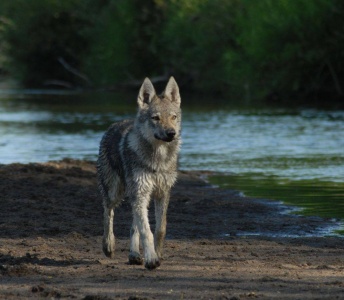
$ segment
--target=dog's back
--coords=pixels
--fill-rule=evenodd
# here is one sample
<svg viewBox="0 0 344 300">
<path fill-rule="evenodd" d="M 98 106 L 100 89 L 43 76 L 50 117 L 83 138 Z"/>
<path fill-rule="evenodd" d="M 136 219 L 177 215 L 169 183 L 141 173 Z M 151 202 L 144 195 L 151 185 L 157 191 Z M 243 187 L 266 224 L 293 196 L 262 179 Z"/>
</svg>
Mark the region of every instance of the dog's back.
<svg viewBox="0 0 344 300">
<path fill-rule="evenodd" d="M 125 187 L 125 175 L 124 168 L 120 152 L 120 145 L 121 141 L 128 132 L 132 130 L 134 121 L 132 120 L 122 120 L 124 121 L 117 122 L 111 125 L 102 138 L 100 145 L 97 166 L 98 186 L 104 201 L 111 201 L 109 193 L 114 189 L 113 185 L 116 184 L 120 190 L 118 192 L 118 196 Z"/>
</svg>

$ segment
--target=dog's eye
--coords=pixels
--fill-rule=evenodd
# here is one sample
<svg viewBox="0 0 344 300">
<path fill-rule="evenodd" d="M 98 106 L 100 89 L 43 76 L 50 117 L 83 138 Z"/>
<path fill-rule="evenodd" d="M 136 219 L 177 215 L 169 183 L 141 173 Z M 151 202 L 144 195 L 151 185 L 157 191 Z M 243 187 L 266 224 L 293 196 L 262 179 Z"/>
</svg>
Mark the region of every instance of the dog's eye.
<svg viewBox="0 0 344 300">
<path fill-rule="evenodd" d="M 176 114 L 175 116 L 174 114 L 172 117 L 172 120 L 176 120 L 177 118 Z"/>
<path fill-rule="evenodd" d="M 152 119 L 156 121 L 159 121 L 160 119 L 160 117 L 158 116 L 153 116 Z"/>
</svg>

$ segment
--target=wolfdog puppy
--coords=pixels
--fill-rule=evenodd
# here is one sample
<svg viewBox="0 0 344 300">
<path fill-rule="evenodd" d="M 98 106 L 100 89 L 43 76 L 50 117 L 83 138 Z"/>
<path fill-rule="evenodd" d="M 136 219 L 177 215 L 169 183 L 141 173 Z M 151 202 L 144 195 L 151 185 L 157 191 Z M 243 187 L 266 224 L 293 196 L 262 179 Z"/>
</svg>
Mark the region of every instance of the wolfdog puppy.
<svg viewBox="0 0 344 300">
<path fill-rule="evenodd" d="M 181 140 L 181 111 L 180 107 L 181 99 L 178 85 L 172 76 L 168 82 L 165 90 L 161 95 L 157 95 L 151 82 L 147 77 L 143 82 L 137 98 L 138 108 L 135 120 L 124 120 L 111 125 L 101 140 L 97 165 L 98 184 L 103 199 L 104 213 L 104 223 L 103 250 L 106 256 L 113 258 L 115 250 L 115 240 L 113 229 L 114 208 L 124 199 L 128 199 L 132 207 L 133 221 L 130 233 L 130 243 L 129 264 L 144 264 L 140 252 L 140 239 L 144 252 L 144 260 L 146 269 L 154 269 L 159 266 L 166 230 L 166 214 L 169 202 L 170 190 L 177 178 L 177 163 Z M 155 201 L 155 230 L 154 239 L 150 228 L 148 216 L 148 208 L 151 198 Z"/>
</svg>

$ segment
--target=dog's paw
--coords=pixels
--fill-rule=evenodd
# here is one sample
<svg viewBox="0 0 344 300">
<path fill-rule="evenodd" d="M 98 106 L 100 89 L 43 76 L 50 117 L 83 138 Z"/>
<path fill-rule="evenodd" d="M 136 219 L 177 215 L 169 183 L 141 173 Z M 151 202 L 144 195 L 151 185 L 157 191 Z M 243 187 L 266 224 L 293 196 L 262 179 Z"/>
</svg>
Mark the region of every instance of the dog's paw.
<svg viewBox="0 0 344 300">
<path fill-rule="evenodd" d="M 143 264 L 143 260 L 141 256 L 138 252 L 130 252 L 129 257 L 129 264 L 132 265 L 141 265 Z"/>
<path fill-rule="evenodd" d="M 103 251 L 105 255 L 109 258 L 114 259 L 115 257 L 115 253 L 114 251 L 110 251 L 106 248 L 103 248 Z"/>
<path fill-rule="evenodd" d="M 154 260 L 156 261 L 149 261 L 145 263 L 145 268 L 149 270 L 151 270 L 155 269 L 160 266 L 160 261 L 158 260 Z"/>
<path fill-rule="evenodd" d="M 115 257 L 115 252 L 107 249 L 108 248 L 103 247 L 103 251 L 105 255 L 109 258 L 114 259 Z"/>
<path fill-rule="evenodd" d="M 115 240 L 114 238 L 110 239 L 106 239 L 104 238 L 103 240 L 102 247 L 104 254 L 109 258 L 113 259 L 115 256 Z"/>
</svg>

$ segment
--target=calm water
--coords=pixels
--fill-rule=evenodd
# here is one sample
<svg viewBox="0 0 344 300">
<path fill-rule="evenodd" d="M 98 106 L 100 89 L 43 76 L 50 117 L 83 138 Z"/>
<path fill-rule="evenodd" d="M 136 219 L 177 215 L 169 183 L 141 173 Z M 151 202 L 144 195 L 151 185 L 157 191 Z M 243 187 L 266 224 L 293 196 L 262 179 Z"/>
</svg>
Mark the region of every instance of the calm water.
<svg viewBox="0 0 344 300">
<path fill-rule="evenodd" d="M 183 99 L 183 144 L 180 160 L 180 169 L 208 170 L 220 172 L 224 175 L 212 177 L 212 182 L 241 191 L 248 195 L 284 201 L 305 207 L 304 213 L 344 219 L 344 111 L 297 110 L 279 109 L 232 109 L 229 103 L 214 104 L 197 99 Z M 136 94 L 76 94 L 43 93 L 38 91 L 0 91 L 0 163 L 26 162 L 41 162 L 69 157 L 79 159 L 96 159 L 100 138 L 111 122 L 135 115 L 136 105 Z"/>
</svg>

